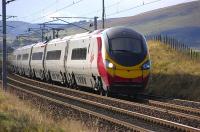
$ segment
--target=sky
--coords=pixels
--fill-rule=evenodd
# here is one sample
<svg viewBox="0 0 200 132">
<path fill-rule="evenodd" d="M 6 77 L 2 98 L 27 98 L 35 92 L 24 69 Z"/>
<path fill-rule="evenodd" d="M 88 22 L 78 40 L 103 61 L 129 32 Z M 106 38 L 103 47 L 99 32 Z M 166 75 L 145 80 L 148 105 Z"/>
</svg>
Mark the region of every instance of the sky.
<svg viewBox="0 0 200 132">
<path fill-rule="evenodd" d="M 10 20 L 19 21 L 23 21 L 33 23 L 40 23 L 49 21 L 54 20 L 50 17 L 58 17 L 62 16 L 75 17 L 86 17 L 93 18 L 94 16 L 98 16 L 100 20 L 101 19 L 102 13 L 102 0 L 15 0 L 14 2 L 7 4 L 7 15 L 17 16 L 16 18 L 8 19 Z M 165 7 L 182 3 L 186 2 L 195 1 L 193 0 L 104 0 L 105 2 L 105 10 L 106 18 L 112 18 L 130 16 L 136 15 L 145 12 L 156 9 Z M 72 18 L 74 19 L 69 19 L 66 21 L 78 21 L 82 19 L 78 19 Z M 1 12 L 0 12 L 1 15 L 3 13 Z"/>
</svg>

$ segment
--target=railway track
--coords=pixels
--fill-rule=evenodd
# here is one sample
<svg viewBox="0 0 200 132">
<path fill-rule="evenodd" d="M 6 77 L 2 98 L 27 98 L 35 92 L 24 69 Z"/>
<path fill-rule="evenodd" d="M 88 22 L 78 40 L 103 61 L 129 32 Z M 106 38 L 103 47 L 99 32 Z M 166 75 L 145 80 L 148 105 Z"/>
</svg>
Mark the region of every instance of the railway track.
<svg viewBox="0 0 200 132">
<path fill-rule="evenodd" d="M 200 110 L 199 112 L 200 106 L 200 102 L 191 101 L 187 100 L 175 99 L 171 98 L 167 98 L 159 96 L 149 95 L 144 94 L 141 94 L 137 96 L 142 96 L 141 99 L 143 99 L 148 100 L 149 104 L 150 105 L 154 106 L 158 106 L 164 108 L 175 110 L 176 110 L 176 109 L 185 113 L 188 113 L 196 115 L 200 115 Z"/>
<path fill-rule="evenodd" d="M 101 96 L 93 94 L 75 90 L 57 86 L 44 83 L 33 80 L 16 75 L 9 76 L 9 85 L 14 88 L 16 88 L 25 92 L 30 92 L 46 98 L 56 100 L 61 103 L 61 102 L 75 107 L 84 111 L 84 110 L 92 112 L 95 115 L 101 115 L 101 117 L 105 117 L 106 119 L 110 119 L 109 121 L 116 123 L 114 124 L 119 124 L 123 123 L 127 128 L 131 128 L 131 130 L 144 131 L 178 131 L 200 131 L 200 120 L 198 115 L 189 115 L 180 111 L 176 109 L 174 111 L 163 108 L 152 106 L 116 99 Z M 132 124 L 137 124 L 135 125 Z"/>
<path fill-rule="evenodd" d="M 200 116 L 200 109 L 196 108 L 191 108 L 193 107 L 179 105 L 171 103 L 161 102 L 159 101 L 149 100 L 149 105 L 154 106 L 155 106 L 168 109 L 173 110 L 180 111 L 184 113 L 190 114 L 198 116 Z"/>
<path fill-rule="evenodd" d="M 174 100 L 170 100 L 169 103 L 171 103 L 184 106 L 189 107 L 196 108 L 200 109 L 200 102 L 191 101 L 178 99 L 172 99 Z"/>
</svg>

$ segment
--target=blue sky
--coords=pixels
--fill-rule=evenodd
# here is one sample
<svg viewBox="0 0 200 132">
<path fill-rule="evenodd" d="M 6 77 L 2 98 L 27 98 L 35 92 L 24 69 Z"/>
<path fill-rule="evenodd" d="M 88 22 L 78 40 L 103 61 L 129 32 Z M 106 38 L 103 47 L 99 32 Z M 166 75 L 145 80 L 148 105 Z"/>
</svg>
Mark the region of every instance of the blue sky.
<svg viewBox="0 0 200 132">
<path fill-rule="evenodd" d="M 34 23 L 39 23 L 51 20 L 53 20 L 49 17 L 58 16 L 77 16 L 92 17 L 96 16 L 101 17 L 102 11 L 101 12 L 102 4 L 102 0 L 17 0 L 7 5 L 7 15 L 14 15 L 18 17 L 9 20 L 11 20 L 24 21 Z M 105 0 L 106 12 L 106 18 L 122 17 L 127 16 L 131 16 L 155 9 L 173 5 L 181 3 L 193 1 L 194 0 Z M 71 19 L 67 21 L 79 21 L 76 19 Z M 150 3 L 152 4 L 147 4 Z"/>
</svg>

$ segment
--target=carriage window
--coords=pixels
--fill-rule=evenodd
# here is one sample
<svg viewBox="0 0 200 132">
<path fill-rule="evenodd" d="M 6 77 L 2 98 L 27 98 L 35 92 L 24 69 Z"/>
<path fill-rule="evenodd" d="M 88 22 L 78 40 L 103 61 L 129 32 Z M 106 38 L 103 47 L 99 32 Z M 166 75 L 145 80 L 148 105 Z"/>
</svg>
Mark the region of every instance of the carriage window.
<svg viewBox="0 0 200 132">
<path fill-rule="evenodd" d="M 17 55 L 17 60 L 20 60 L 21 59 L 21 55 Z"/>
<path fill-rule="evenodd" d="M 13 58 L 13 60 L 16 60 L 16 55 L 14 55 Z"/>
<path fill-rule="evenodd" d="M 22 56 L 22 60 L 28 60 L 29 54 L 23 54 Z"/>
<path fill-rule="evenodd" d="M 10 60 L 16 60 L 16 55 L 11 55 L 10 58 Z"/>
<path fill-rule="evenodd" d="M 77 48 L 72 50 L 71 60 L 86 60 L 87 50 L 87 48 Z"/>
<path fill-rule="evenodd" d="M 61 50 L 55 50 L 53 51 L 48 51 L 47 54 L 46 60 L 60 60 L 61 52 Z"/>
<path fill-rule="evenodd" d="M 42 58 L 43 52 L 36 52 L 32 54 L 32 60 L 42 60 Z"/>
</svg>

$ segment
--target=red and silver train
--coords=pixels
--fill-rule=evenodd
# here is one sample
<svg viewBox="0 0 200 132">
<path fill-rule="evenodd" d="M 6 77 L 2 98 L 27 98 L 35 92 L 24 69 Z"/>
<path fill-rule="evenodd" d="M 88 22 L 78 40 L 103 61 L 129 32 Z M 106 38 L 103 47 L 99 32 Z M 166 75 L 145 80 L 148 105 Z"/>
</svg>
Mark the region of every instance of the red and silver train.
<svg viewBox="0 0 200 132">
<path fill-rule="evenodd" d="M 73 88 L 79 86 L 92 88 L 103 94 L 110 92 L 132 95 L 136 93 L 141 92 L 145 89 L 150 75 L 150 59 L 146 41 L 143 35 L 131 29 L 123 27 L 114 27 L 103 30 L 99 30 L 65 37 L 52 40 L 48 42 L 41 42 L 19 48 L 12 53 L 10 61 L 13 70 L 21 75 L 28 76 L 32 78 L 36 78 L 50 82 L 59 82 Z"/>
</svg>

